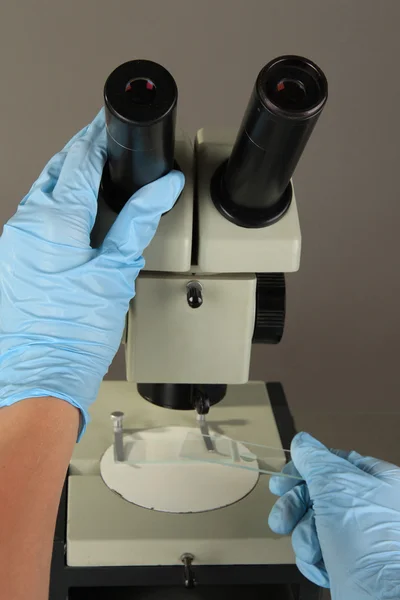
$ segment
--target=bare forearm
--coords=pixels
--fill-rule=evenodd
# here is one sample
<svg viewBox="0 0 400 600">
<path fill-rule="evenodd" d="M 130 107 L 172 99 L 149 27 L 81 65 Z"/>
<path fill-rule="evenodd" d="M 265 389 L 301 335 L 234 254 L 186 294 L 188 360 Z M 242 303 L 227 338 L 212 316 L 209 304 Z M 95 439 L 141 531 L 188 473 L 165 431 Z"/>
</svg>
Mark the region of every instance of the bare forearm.
<svg viewBox="0 0 400 600">
<path fill-rule="evenodd" d="M 79 413 L 77 409 L 62 400 L 51 398 L 35 398 L 22 401 L 12 406 L 0 409 L 0 597 L 10 600 L 47 600 L 53 534 L 62 485 L 76 439 L 79 423 Z"/>
</svg>

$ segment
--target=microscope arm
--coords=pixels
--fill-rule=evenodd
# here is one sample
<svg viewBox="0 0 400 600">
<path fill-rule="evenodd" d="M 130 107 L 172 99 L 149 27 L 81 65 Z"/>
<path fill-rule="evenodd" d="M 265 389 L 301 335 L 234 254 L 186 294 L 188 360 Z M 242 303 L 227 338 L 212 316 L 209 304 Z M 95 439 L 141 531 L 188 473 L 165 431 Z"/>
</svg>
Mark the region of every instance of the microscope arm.
<svg viewBox="0 0 400 600">
<path fill-rule="evenodd" d="M 79 411 L 68 403 L 56 398 L 32 398 L 0 410 L 0 597 L 15 600 L 48 600 L 50 564 L 57 511 L 64 479 L 77 437 L 79 424 Z"/>
</svg>

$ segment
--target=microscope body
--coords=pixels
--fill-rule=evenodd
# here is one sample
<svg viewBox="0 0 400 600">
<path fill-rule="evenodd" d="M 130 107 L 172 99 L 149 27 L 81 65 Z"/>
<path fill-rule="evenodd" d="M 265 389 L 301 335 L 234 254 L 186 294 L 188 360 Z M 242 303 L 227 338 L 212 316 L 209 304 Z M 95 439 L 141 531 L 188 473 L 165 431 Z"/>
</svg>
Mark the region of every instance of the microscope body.
<svg viewBox="0 0 400 600">
<path fill-rule="evenodd" d="M 187 140 L 178 138 L 176 144 L 176 159 L 186 178 L 185 190 L 173 209 L 163 217 L 154 239 L 144 253 L 146 264 L 136 283 L 136 294 L 129 311 L 125 336 L 127 381 L 149 384 L 243 384 L 248 382 L 252 342 L 256 323 L 257 305 L 256 301 L 257 273 L 287 273 L 297 271 L 300 263 L 301 235 L 296 202 L 294 194 L 289 209 L 281 219 L 269 227 L 253 229 L 239 227 L 224 218 L 215 207 L 211 198 L 210 187 L 211 178 L 217 168 L 230 154 L 234 141 L 234 132 L 203 130 L 198 131 L 194 146 Z M 191 282 L 199 282 L 202 292 L 202 305 L 194 309 L 189 305 L 187 293 Z"/>
<path fill-rule="evenodd" d="M 53 556 L 51 600 L 68 597 L 71 588 L 112 587 L 114 598 L 122 586 L 136 587 L 135 598 L 148 598 L 138 590 L 159 585 L 162 599 L 168 586 L 215 586 L 217 597 L 231 597 L 231 586 L 279 585 L 279 598 L 319 599 L 319 591 L 298 573 L 289 537 L 274 536 L 268 526 L 267 515 L 275 501 L 255 454 L 238 455 L 237 447 L 274 448 L 274 460 L 268 453 L 265 473 L 282 469 L 287 459 L 286 451 L 296 430 L 281 385 L 249 381 L 252 343 L 278 343 L 282 337 L 285 313 L 285 274 L 299 270 L 302 237 L 291 176 L 327 98 L 327 79 L 313 62 L 291 56 L 274 60 L 260 71 L 239 133 L 201 129 L 193 142 L 183 135 L 173 136 L 178 88 L 166 69 L 148 61 L 132 61 L 117 68 L 110 76 L 105 87 L 108 158 L 101 185 L 97 218 L 92 234 L 92 245 L 99 245 L 133 191 L 168 172 L 173 165 L 184 173 L 186 184 L 174 207 L 162 217 L 153 241 L 144 252 L 145 266 L 136 281 L 135 296 L 130 305 L 124 335 L 127 380 L 102 382 L 97 400 L 91 408 L 92 421 L 73 454 L 60 507 Z M 193 432 L 201 439 L 201 461 L 182 451 Z M 180 444 L 175 454 L 159 461 L 158 449 L 171 437 Z M 232 460 L 227 467 L 217 446 L 219 439 L 228 440 Z M 250 474 L 248 459 L 257 464 Z"/>
<path fill-rule="evenodd" d="M 224 509 L 178 515 L 146 510 L 115 495 L 102 481 L 100 462 L 113 438 L 109 415 L 114 411 L 124 411 L 124 432 L 170 427 L 197 428 L 195 407 L 191 402 L 193 388 L 204 386 L 210 392 L 211 406 L 207 419 L 211 434 L 216 431 L 231 438 L 274 448 L 279 455 L 273 465 L 278 470 L 285 465 L 284 438 L 289 445 L 290 435 L 283 436 L 275 417 L 271 395 L 264 382 L 248 382 L 252 343 L 257 325 L 257 278 L 261 272 L 273 275 L 297 270 L 300 258 L 301 236 L 295 197 L 285 215 L 270 227 L 255 229 L 241 228 L 224 218 L 215 207 L 210 195 L 210 180 L 215 169 L 229 154 L 234 139 L 230 132 L 200 130 L 194 144 L 184 137 L 176 139 L 176 159 L 186 178 L 185 189 L 172 210 L 163 216 L 153 241 L 145 252 L 146 265 L 136 282 L 136 294 L 130 305 L 124 336 L 126 359 L 126 381 L 103 381 L 97 401 L 91 409 L 92 422 L 72 457 L 69 480 L 69 521 L 67 531 L 67 562 L 70 567 L 149 565 L 177 565 L 185 553 L 191 554 L 196 564 L 241 565 L 268 563 L 294 565 L 294 559 L 289 540 L 272 538 L 265 516 L 274 501 L 268 490 L 268 477 L 260 477 L 255 490 L 240 502 Z M 194 282 L 201 284 L 202 302 L 196 309 L 190 306 L 187 287 Z M 168 405 L 169 386 L 183 391 L 183 406 Z M 115 217 L 102 205 L 102 221 L 108 225 Z M 161 387 L 160 398 L 147 397 L 146 390 Z M 88 509 L 93 503 L 101 505 L 100 519 Z"/>
<path fill-rule="evenodd" d="M 189 552 L 202 564 L 249 564 L 265 562 L 294 564 L 289 539 L 272 539 L 266 522 L 260 525 L 261 516 L 274 501 L 268 490 L 268 479 L 260 477 L 255 491 L 236 505 L 234 526 L 228 511 L 222 520 L 218 510 L 182 515 L 152 512 L 129 503 L 112 493 L 101 480 L 100 461 L 113 438 L 109 415 L 116 410 L 124 412 L 124 431 L 142 431 L 150 428 L 177 427 L 197 427 L 195 406 L 192 402 L 193 390 L 198 387 L 210 390 L 211 406 L 207 419 L 211 433 L 217 431 L 232 438 L 272 447 L 280 454 L 274 466 L 279 470 L 286 462 L 280 433 L 265 382 L 248 382 L 252 343 L 257 325 L 257 288 L 260 272 L 272 275 L 298 270 L 300 257 L 301 237 L 296 202 L 293 194 L 291 205 L 283 217 L 269 227 L 253 229 L 239 227 L 221 215 L 210 197 L 210 181 L 215 169 L 230 153 L 234 138 L 230 132 L 199 130 L 194 143 L 183 136 L 176 141 L 176 159 L 186 178 L 184 191 L 171 211 L 163 216 L 153 241 L 145 251 L 146 265 L 136 281 L 136 294 L 130 305 L 124 336 L 126 360 L 126 381 L 103 381 L 98 399 L 91 409 L 92 422 L 75 451 L 70 465 L 69 492 L 70 519 L 67 532 L 67 562 L 72 567 L 88 566 L 92 561 L 98 566 L 179 564 L 181 555 Z M 188 288 L 193 282 L 201 285 L 202 303 L 195 309 L 189 304 Z M 116 216 L 103 204 L 98 207 L 102 223 L 109 227 Z M 144 542 L 142 522 L 150 528 L 154 518 L 161 531 Z M 92 501 L 99 501 L 106 519 L 87 513 Z M 249 514 L 258 515 L 249 529 L 245 527 Z M 148 389 L 161 391 L 156 399 L 145 393 Z M 202 537 L 205 526 L 212 537 L 205 543 Z M 180 390 L 179 404 L 175 405 L 174 389 Z M 183 533 L 190 522 L 190 539 Z M 172 387 L 173 405 L 167 401 Z M 243 551 L 242 542 L 247 544 L 247 552 Z"/>
</svg>

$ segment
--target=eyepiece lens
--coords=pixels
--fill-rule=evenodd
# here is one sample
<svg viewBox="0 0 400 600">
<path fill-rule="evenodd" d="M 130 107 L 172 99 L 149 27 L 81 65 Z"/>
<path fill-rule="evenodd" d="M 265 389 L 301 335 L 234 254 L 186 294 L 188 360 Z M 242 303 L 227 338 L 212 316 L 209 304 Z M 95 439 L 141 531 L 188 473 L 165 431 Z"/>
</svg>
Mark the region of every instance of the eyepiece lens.
<svg viewBox="0 0 400 600">
<path fill-rule="evenodd" d="M 326 95 L 324 88 L 323 78 L 311 63 L 296 57 L 281 60 L 269 65 L 262 71 L 260 82 L 261 87 L 260 92 L 266 103 L 270 103 L 278 109 L 287 113 L 303 113 L 314 109 L 323 101 Z"/>
<path fill-rule="evenodd" d="M 136 104 L 145 105 L 149 105 L 153 103 L 155 99 L 156 93 L 156 87 L 154 83 L 149 79 L 145 78 L 136 78 L 131 80 L 127 83 L 125 88 L 125 92 L 129 94 L 132 100 Z"/>
<path fill-rule="evenodd" d="M 304 84 L 298 80 L 283 78 L 276 85 L 273 101 L 281 107 L 285 109 L 296 109 L 296 107 L 303 104 L 306 96 L 306 90 Z"/>
</svg>

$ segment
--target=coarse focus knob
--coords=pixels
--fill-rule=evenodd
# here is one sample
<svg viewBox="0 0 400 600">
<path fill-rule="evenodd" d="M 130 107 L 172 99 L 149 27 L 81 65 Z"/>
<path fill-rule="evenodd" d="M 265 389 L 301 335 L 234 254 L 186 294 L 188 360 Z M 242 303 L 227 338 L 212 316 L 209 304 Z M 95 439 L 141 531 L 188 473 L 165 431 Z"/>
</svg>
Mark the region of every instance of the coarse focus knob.
<svg viewBox="0 0 400 600">
<path fill-rule="evenodd" d="M 283 335 L 285 318 L 285 281 L 284 274 L 280 273 L 265 273 L 261 274 L 257 274 L 256 299 L 256 311 L 255 324 L 253 336 L 253 343 L 276 344 L 280 342 Z"/>
</svg>

